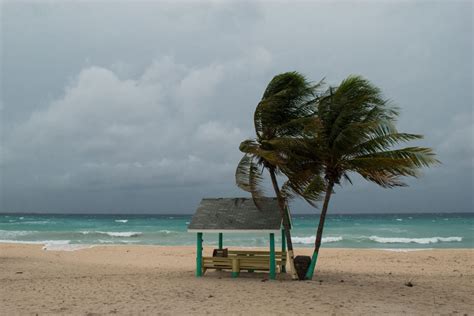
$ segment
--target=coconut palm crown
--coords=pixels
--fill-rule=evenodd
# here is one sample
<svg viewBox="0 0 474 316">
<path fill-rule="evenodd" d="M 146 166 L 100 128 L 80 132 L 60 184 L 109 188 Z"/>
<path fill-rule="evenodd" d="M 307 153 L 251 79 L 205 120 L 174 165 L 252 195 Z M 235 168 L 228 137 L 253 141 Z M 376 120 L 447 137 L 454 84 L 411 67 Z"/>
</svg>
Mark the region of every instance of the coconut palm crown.
<svg viewBox="0 0 474 316">
<path fill-rule="evenodd" d="M 236 170 L 236 182 L 239 187 L 246 191 L 251 193 L 257 207 L 259 198 L 264 194 L 262 186 L 264 168 L 269 171 L 273 188 L 277 197 L 280 213 L 282 218 L 288 247 L 289 261 L 293 278 L 296 278 L 293 260 L 293 248 L 291 239 L 290 224 L 287 202 L 287 197 L 292 190 L 303 195 L 304 181 L 287 181 L 283 187 L 283 193 L 277 181 L 277 175 L 288 169 L 294 159 L 290 159 L 289 155 L 279 147 L 280 143 L 287 144 L 292 139 L 300 137 L 304 129 L 304 120 L 312 117 L 314 108 L 313 104 L 314 92 L 318 85 L 311 85 L 304 76 L 296 72 L 288 72 L 276 76 L 271 80 L 266 89 L 261 100 L 257 105 L 254 115 L 254 122 L 256 138 L 243 141 L 239 148 L 244 154 Z"/>
<path fill-rule="evenodd" d="M 387 100 L 383 98 L 381 91 L 367 80 L 359 76 L 350 76 L 337 87 L 330 87 L 320 96 L 315 104 L 314 116 L 310 124 L 306 124 L 304 146 L 299 148 L 305 158 L 301 160 L 301 170 L 317 167 L 313 172 L 314 182 L 306 188 L 314 194 L 325 192 L 324 200 L 316 236 L 315 247 L 310 268 L 306 276 L 308 280 L 312 278 L 321 244 L 325 218 L 331 195 L 336 184 L 341 184 L 343 180 L 352 183 L 350 175 L 357 174 L 367 180 L 385 188 L 407 186 L 402 177 L 418 177 L 420 168 L 439 163 L 432 149 L 423 147 L 399 147 L 402 143 L 421 139 L 422 135 L 403 133 L 397 131 L 395 124 L 399 111 Z"/>
</svg>

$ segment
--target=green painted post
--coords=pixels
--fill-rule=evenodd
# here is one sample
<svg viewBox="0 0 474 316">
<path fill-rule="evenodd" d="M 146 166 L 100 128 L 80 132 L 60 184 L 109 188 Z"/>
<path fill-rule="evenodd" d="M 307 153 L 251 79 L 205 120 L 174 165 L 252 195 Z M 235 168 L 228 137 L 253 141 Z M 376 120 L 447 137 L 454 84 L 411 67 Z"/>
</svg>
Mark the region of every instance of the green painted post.
<svg viewBox="0 0 474 316">
<path fill-rule="evenodd" d="M 202 275 L 202 252 L 203 248 L 202 247 L 203 237 L 203 233 L 201 232 L 199 233 L 197 233 L 197 247 L 196 266 L 196 277 L 201 277 Z"/>
<path fill-rule="evenodd" d="M 223 249 L 223 233 L 219 233 L 219 249 Z"/>
<path fill-rule="evenodd" d="M 317 260 L 318 254 L 317 252 L 313 252 L 312 259 L 309 267 L 305 276 L 306 279 L 308 280 L 312 280 L 316 264 Z"/>
<path fill-rule="evenodd" d="M 282 241 L 281 250 L 282 252 L 286 252 L 286 242 L 285 231 L 283 228 L 281 231 L 281 237 Z M 286 265 L 282 265 L 281 270 L 282 273 L 286 273 Z"/>
<path fill-rule="evenodd" d="M 270 233 L 270 279 L 274 280 L 276 277 L 276 272 L 275 253 L 275 246 L 274 233 Z"/>
</svg>

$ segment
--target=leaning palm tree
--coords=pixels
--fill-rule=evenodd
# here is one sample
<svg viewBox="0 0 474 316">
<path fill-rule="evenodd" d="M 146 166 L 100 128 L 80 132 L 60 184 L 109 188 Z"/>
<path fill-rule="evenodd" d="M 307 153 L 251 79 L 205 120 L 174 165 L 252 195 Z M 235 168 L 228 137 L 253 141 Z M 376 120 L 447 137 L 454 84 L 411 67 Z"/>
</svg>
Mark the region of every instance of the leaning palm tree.
<svg viewBox="0 0 474 316">
<path fill-rule="evenodd" d="M 390 188 L 407 185 L 400 178 L 406 176 L 415 177 L 419 176 L 419 168 L 428 167 L 439 162 L 436 158 L 432 149 L 423 147 L 411 147 L 399 148 L 399 144 L 413 140 L 421 139 L 422 135 L 399 133 L 395 127 L 395 121 L 399 112 L 382 95 L 380 90 L 364 78 L 357 76 L 350 76 L 335 88 L 331 87 L 324 93 L 320 97 L 316 103 L 315 115 L 311 123 L 306 125 L 306 136 L 304 140 L 305 145 L 299 150 L 306 151 L 301 168 L 305 169 L 304 163 L 311 163 L 319 168 L 314 170 L 314 182 L 306 188 L 318 194 L 324 191 L 324 200 L 322 208 L 310 267 L 306 275 L 306 279 L 312 279 L 321 244 L 326 215 L 331 197 L 335 185 L 340 185 L 342 179 L 352 184 L 349 174 L 354 173 L 385 188 Z M 308 169 L 313 168 L 308 164 Z"/>
<path fill-rule="evenodd" d="M 262 187 L 263 173 L 264 168 L 269 172 L 273 189 L 277 198 L 280 214 L 282 218 L 288 250 L 290 268 L 293 280 L 297 278 L 293 260 L 294 256 L 290 228 L 290 219 L 287 199 L 292 196 L 291 192 L 304 196 L 303 188 L 309 181 L 301 176 L 293 181 L 288 181 L 280 188 L 277 177 L 283 170 L 288 170 L 294 161 L 289 155 L 279 148 L 280 142 L 288 146 L 292 139 L 300 137 L 304 127 L 304 120 L 312 117 L 314 108 L 312 104 L 315 89 L 319 85 L 312 85 L 300 74 L 296 72 L 289 72 L 275 76 L 268 85 L 261 100 L 257 106 L 254 116 L 254 124 L 257 138 L 243 141 L 239 148 L 244 154 L 236 170 L 236 182 L 238 186 L 252 195 L 255 204 L 259 207 L 259 200 L 264 194 Z M 308 192 L 307 200 L 311 200 L 311 196 Z"/>
</svg>

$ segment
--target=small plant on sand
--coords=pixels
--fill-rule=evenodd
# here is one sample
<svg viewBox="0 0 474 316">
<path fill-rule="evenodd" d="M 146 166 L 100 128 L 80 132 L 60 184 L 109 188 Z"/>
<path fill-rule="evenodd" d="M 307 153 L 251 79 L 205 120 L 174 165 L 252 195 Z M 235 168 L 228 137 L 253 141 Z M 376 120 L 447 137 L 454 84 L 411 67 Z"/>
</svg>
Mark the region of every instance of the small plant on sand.
<svg viewBox="0 0 474 316">
<path fill-rule="evenodd" d="M 414 286 L 414 282 L 413 284 L 412 279 L 409 280 L 403 284 L 408 287 L 413 287 Z"/>
</svg>

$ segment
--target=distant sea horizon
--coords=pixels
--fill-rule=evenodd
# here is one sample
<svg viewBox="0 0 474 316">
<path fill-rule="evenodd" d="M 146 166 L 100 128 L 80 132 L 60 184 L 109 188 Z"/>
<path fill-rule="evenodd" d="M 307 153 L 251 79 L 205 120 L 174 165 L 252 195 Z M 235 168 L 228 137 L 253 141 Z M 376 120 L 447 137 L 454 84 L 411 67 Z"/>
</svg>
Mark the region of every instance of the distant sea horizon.
<svg viewBox="0 0 474 316">
<path fill-rule="evenodd" d="M 129 212 L 131 213 L 123 212 L 65 212 L 21 212 L 13 211 L 15 212 L 0 211 L 0 216 L 3 215 L 120 215 L 147 215 L 170 216 L 193 216 L 195 212 L 191 213 L 185 213 L 147 212 Z M 472 211 L 416 211 L 412 212 L 408 211 L 396 212 L 385 212 L 387 213 L 375 212 L 328 212 L 328 215 L 386 215 L 421 214 L 472 214 L 474 217 L 474 210 Z M 308 213 L 293 213 L 292 216 L 309 215 L 319 215 L 319 208 L 318 212 Z"/>
<path fill-rule="evenodd" d="M 187 233 L 187 226 L 191 220 L 193 214 L 166 214 L 134 213 L 130 214 L 120 213 L 114 214 L 70 213 L 66 214 L 56 213 L 11 213 L 1 212 L 0 217 L 0 243 L 41 244 L 45 250 L 74 250 L 100 245 L 118 245 L 122 244 L 137 245 L 195 246 L 195 234 Z M 474 212 L 430 213 L 421 212 L 415 213 L 400 212 L 383 214 L 377 213 L 340 213 L 328 214 L 323 237 L 323 247 L 338 248 L 370 248 L 403 251 L 438 248 L 474 248 Z M 319 214 L 293 214 L 292 239 L 295 247 L 313 247 Z M 264 234 L 244 234 L 224 234 L 224 246 L 235 247 L 268 247 L 268 236 Z M 214 248 L 217 244 L 217 234 L 204 234 L 204 245 Z M 281 239 L 278 233 L 277 242 Z"/>
</svg>

